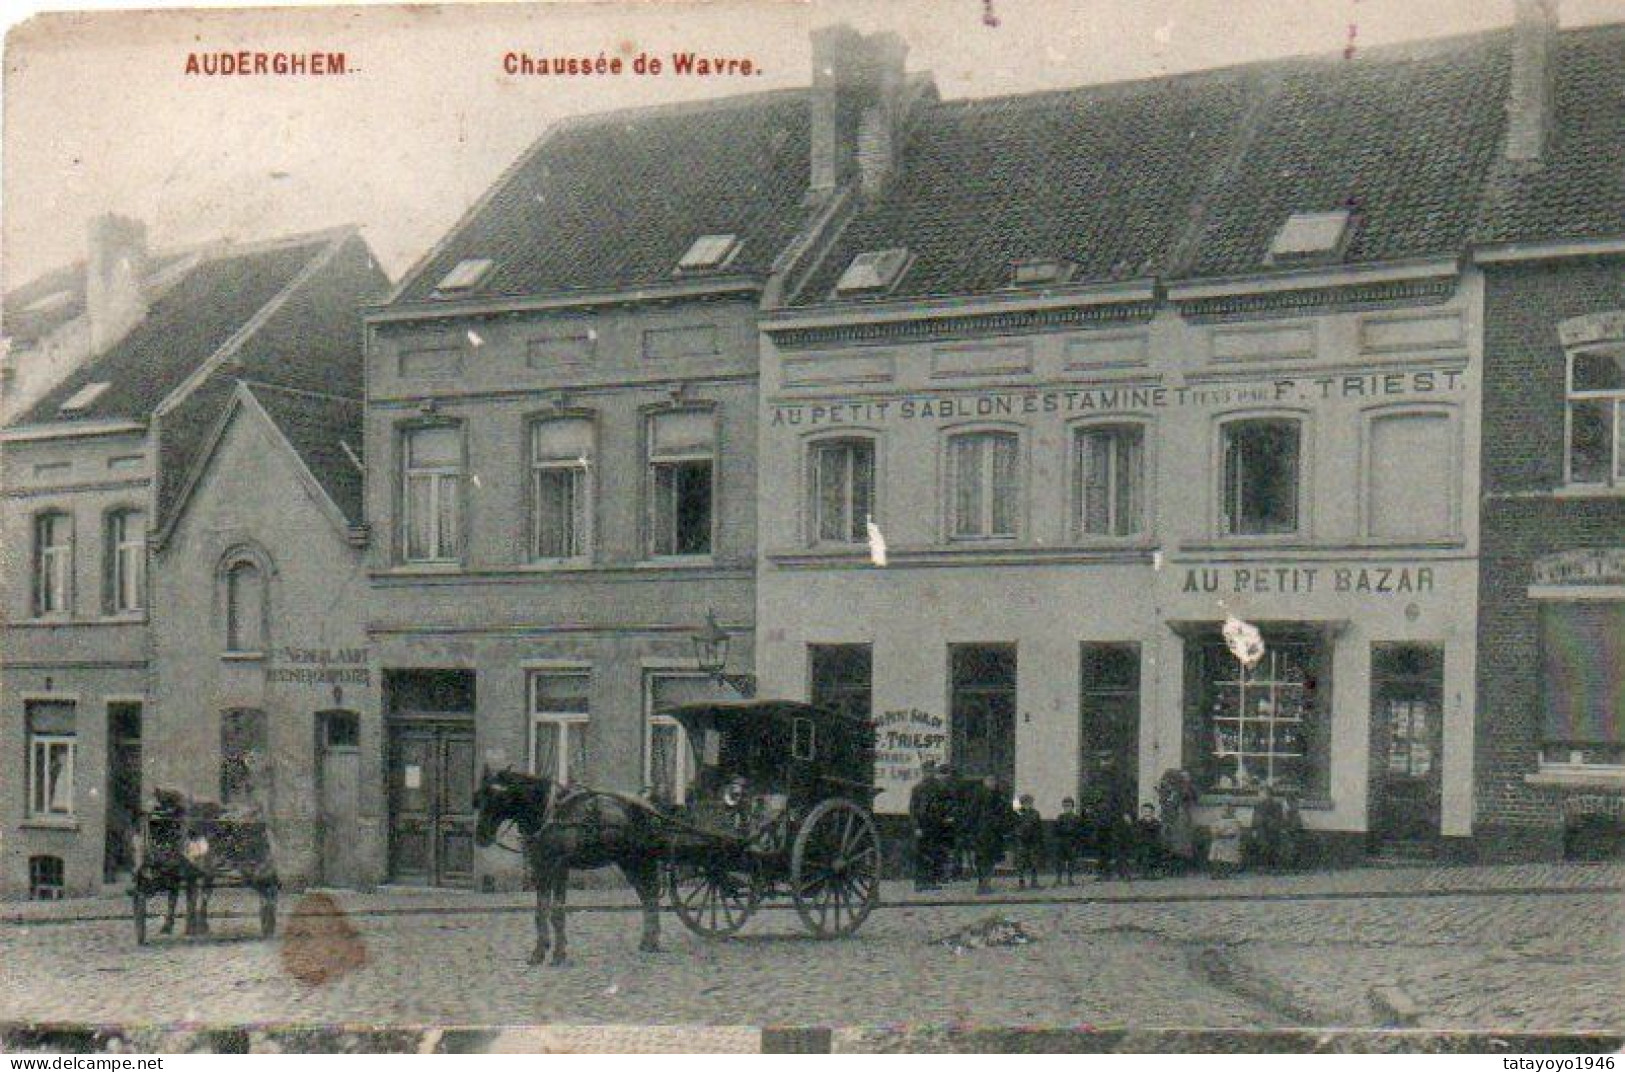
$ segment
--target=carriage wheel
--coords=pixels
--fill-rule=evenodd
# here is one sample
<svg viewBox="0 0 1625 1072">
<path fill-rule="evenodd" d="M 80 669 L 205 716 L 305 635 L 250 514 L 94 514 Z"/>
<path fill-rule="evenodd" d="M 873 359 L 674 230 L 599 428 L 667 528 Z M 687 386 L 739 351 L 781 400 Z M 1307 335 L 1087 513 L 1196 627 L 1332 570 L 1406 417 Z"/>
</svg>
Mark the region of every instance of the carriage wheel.
<svg viewBox="0 0 1625 1072">
<path fill-rule="evenodd" d="M 724 938 L 737 933 L 755 912 L 763 896 L 762 884 L 754 867 L 742 867 L 730 862 L 685 863 L 673 865 L 671 876 L 672 905 L 679 918 L 690 931 L 709 939 Z"/>
<path fill-rule="evenodd" d="M 842 937 L 857 931 L 879 899 L 880 851 L 877 831 L 870 813 L 849 800 L 838 798 L 821 802 L 807 815 L 794 842 L 791 863 L 791 887 L 797 911 L 807 928 L 820 938 Z"/>
<path fill-rule="evenodd" d="M 261 887 L 260 894 L 260 909 L 259 913 L 262 937 L 268 939 L 275 935 L 277 920 L 276 912 L 277 906 L 277 891 L 275 886 Z"/>
</svg>

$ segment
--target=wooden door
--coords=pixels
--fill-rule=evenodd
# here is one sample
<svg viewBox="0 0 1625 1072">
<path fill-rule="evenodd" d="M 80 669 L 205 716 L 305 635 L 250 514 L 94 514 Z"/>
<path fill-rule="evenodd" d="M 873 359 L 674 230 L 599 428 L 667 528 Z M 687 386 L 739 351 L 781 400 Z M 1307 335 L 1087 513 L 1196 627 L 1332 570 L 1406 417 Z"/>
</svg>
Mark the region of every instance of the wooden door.
<svg viewBox="0 0 1625 1072">
<path fill-rule="evenodd" d="M 1085 810 L 1107 816 L 1137 813 L 1140 703 L 1140 649 L 1137 643 L 1084 643 L 1080 661 L 1080 772 L 1079 803 Z"/>
<path fill-rule="evenodd" d="M 360 883 L 360 864 L 354 835 L 359 815 L 360 780 L 359 716 L 351 711 L 326 711 L 317 715 L 319 802 L 319 855 L 322 880 L 328 886 L 353 887 Z"/>
<path fill-rule="evenodd" d="M 465 723 L 432 722 L 416 723 L 401 722 L 392 727 L 388 780 L 390 803 L 390 856 L 392 881 L 433 885 L 468 885 L 473 877 L 473 849 L 474 735 L 472 726 Z"/>
</svg>

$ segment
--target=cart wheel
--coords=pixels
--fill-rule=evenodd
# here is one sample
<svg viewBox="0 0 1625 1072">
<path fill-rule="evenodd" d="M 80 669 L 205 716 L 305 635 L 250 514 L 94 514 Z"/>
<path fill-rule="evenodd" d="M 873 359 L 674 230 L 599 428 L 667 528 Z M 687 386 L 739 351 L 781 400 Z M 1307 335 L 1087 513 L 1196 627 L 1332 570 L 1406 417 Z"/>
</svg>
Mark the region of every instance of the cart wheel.
<svg viewBox="0 0 1625 1072">
<path fill-rule="evenodd" d="M 673 866 L 671 874 L 672 905 L 680 920 L 694 933 L 708 939 L 721 939 L 737 933 L 755 912 L 763 897 L 762 885 L 755 868 L 724 861 L 712 863 L 680 863 Z"/>
<path fill-rule="evenodd" d="M 276 912 L 277 906 L 277 891 L 275 887 L 265 887 L 260 890 L 260 923 L 263 938 L 269 939 L 275 935 L 277 922 Z"/>
<path fill-rule="evenodd" d="M 820 938 L 835 938 L 855 933 L 878 901 L 880 865 L 879 838 L 872 818 L 867 811 L 844 797 L 822 801 L 806 816 L 793 844 L 790 880 L 796 909 L 807 928 Z"/>
<path fill-rule="evenodd" d="M 147 944 L 147 917 L 148 897 L 143 890 L 131 889 L 132 911 L 136 941 L 138 946 Z"/>
</svg>

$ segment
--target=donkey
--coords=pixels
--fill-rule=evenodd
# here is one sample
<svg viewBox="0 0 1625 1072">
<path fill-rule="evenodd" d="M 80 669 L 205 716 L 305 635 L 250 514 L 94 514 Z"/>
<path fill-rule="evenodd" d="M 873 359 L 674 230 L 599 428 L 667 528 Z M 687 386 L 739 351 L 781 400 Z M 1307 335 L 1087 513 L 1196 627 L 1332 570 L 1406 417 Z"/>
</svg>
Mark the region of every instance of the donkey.
<svg viewBox="0 0 1625 1072">
<path fill-rule="evenodd" d="M 546 964 L 550 948 L 553 966 L 567 963 L 565 908 L 569 871 L 616 865 L 637 894 L 642 907 L 643 923 L 640 951 L 655 952 L 659 947 L 659 904 L 665 843 L 660 817 L 643 801 L 617 794 L 560 786 L 549 778 L 532 776 L 509 769 L 494 773 L 486 769 L 473 799 L 477 814 L 474 842 L 483 848 L 494 843 L 502 826 L 512 823 L 519 832 L 537 899 L 535 918 L 537 941 L 528 961 L 532 965 Z"/>
</svg>

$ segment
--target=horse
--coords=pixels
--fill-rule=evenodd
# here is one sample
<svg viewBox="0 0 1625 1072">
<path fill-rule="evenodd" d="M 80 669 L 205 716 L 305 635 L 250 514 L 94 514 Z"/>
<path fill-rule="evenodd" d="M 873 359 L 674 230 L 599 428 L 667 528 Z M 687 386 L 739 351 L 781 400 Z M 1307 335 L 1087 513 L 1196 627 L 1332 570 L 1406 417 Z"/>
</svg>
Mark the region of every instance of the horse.
<svg viewBox="0 0 1625 1072">
<path fill-rule="evenodd" d="M 635 891 L 642 906 L 643 925 L 639 951 L 656 952 L 659 948 L 659 904 L 665 843 L 659 815 L 644 801 L 619 794 L 562 786 L 548 778 L 528 775 L 509 769 L 494 773 L 485 769 L 473 800 L 476 811 L 475 843 L 483 848 L 494 844 L 501 827 L 511 823 L 519 832 L 537 899 L 535 917 L 537 940 L 528 962 L 533 966 L 547 963 L 550 947 L 553 966 L 567 964 L 565 905 L 570 870 L 616 866 Z"/>
<path fill-rule="evenodd" d="M 160 934 L 173 933 L 180 893 L 185 892 L 186 904 L 184 934 L 188 936 L 208 933 L 207 905 L 212 886 L 189 821 L 187 800 L 180 793 L 160 788 L 155 791 L 156 803 L 145 824 L 146 837 L 134 839 L 134 870 L 132 888 L 136 914 L 144 918 L 148 896 L 161 892 L 167 893 L 167 910 Z"/>
</svg>

